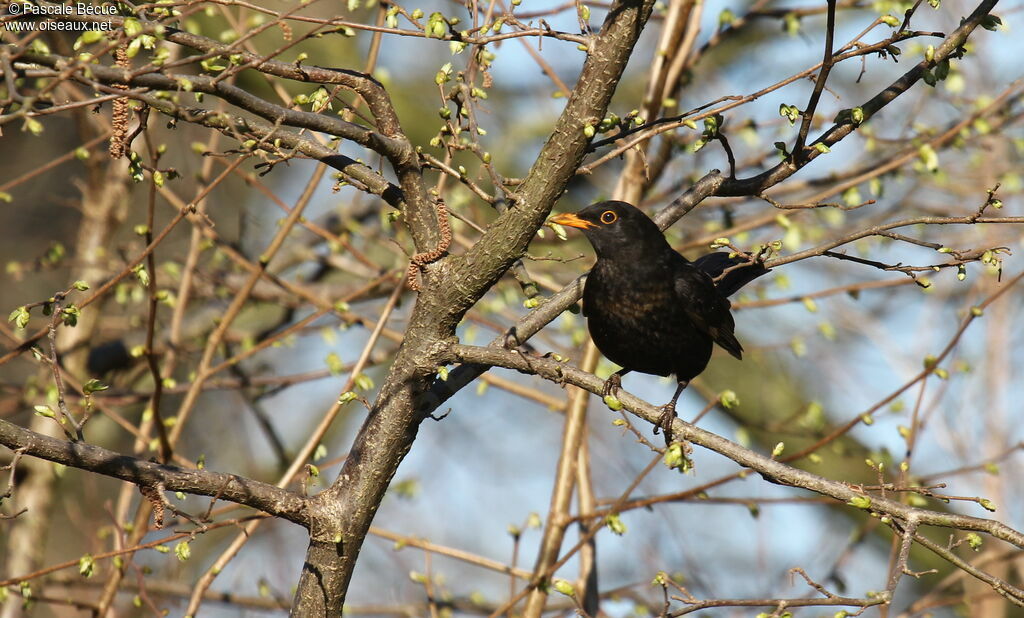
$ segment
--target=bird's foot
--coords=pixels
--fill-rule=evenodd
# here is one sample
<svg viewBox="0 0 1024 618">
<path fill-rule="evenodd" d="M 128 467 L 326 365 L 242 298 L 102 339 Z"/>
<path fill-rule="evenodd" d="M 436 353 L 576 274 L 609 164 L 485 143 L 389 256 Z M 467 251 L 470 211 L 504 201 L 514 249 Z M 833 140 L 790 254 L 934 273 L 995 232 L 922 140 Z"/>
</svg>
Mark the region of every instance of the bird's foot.
<svg viewBox="0 0 1024 618">
<path fill-rule="evenodd" d="M 672 443 L 673 433 L 672 425 L 677 416 L 675 408 L 675 402 L 673 401 L 660 407 L 662 413 L 654 429 L 654 434 L 658 434 L 659 430 L 663 430 L 667 446 Z"/>
<path fill-rule="evenodd" d="M 614 396 L 617 392 L 621 390 L 621 376 L 617 373 L 613 373 L 604 383 L 602 391 L 602 397 Z"/>
</svg>

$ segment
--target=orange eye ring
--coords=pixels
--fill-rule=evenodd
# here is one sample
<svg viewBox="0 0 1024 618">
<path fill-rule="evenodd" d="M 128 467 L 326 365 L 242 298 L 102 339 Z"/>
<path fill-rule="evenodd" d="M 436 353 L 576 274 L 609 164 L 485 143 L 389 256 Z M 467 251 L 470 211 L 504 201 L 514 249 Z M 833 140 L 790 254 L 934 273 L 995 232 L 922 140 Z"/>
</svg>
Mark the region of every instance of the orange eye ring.
<svg viewBox="0 0 1024 618">
<path fill-rule="evenodd" d="M 618 215 L 612 210 L 607 210 L 602 213 L 600 218 L 601 222 L 605 224 L 609 224 L 613 223 L 618 219 Z"/>
</svg>

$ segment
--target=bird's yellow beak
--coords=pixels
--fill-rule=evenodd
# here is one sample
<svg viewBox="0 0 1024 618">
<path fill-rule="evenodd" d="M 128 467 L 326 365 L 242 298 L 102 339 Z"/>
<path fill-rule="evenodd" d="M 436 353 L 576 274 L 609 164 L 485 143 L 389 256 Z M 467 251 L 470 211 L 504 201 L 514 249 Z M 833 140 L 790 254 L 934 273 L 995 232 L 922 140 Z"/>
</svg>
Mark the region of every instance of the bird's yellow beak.
<svg viewBox="0 0 1024 618">
<path fill-rule="evenodd" d="M 550 218 L 548 222 L 581 229 L 586 229 L 596 227 L 596 225 L 579 217 L 573 213 L 563 213 Z"/>
</svg>

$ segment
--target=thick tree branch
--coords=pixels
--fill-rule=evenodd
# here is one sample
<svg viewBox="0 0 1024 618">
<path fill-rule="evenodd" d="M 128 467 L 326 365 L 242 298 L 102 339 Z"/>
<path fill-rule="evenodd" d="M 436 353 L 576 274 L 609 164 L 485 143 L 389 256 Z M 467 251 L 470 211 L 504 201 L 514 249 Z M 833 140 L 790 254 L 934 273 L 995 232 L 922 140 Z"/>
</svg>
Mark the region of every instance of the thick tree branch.
<svg viewBox="0 0 1024 618">
<path fill-rule="evenodd" d="M 350 69 L 307 66 L 297 63 L 290 63 L 269 59 L 239 48 L 232 44 L 224 44 L 204 36 L 170 27 L 162 26 L 155 22 L 145 21 L 145 32 L 152 34 L 163 28 L 163 39 L 204 53 L 207 57 L 222 56 L 235 56 L 241 65 L 263 73 L 297 81 L 319 84 L 336 84 L 356 92 L 366 101 L 382 132 L 389 137 L 402 137 L 403 133 L 389 96 L 382 84 L 368 74 Z M 72 21 L 110 24 L 116 28 L 122 28 L 126 18 L 108 15 L 70 14 L 62 18 Z M 159 67 L 150 66 L 149 71 L 158 71 Z"/>
<path fill-rule="evenodd" d="M 7 421 L 0 420 L 0 444 L 28 455 L 83 470 L 127 481 L 146 488 L 161 487 L 165 490 L 210 496 L 254 508 L 309 528 L 311 520 L 308 505 L 308 499 L 296 493 L 265 483 L 234 475 L 203 469 L 188 469 L 156 463 L 125 455 L 86 443 L 60 440 L 22 428 Z"/>
<path fill-rule="evenodd" d="M 140 87 L 164 91 L 177 92 L 179 96 L 187 96 L 189 91 L 213 95 L 276 124 L 310 129 L 355 142 L 390 158 L 402 156 L 403 142 L 386 136 L 373 130 L 331 115 L 291 109 L 274 104 L 239 87 L 207 75 L 164 73 L 145 73 L 135 76 L 130 70 L 100 65 L 85 65 L 61 56 L 24 51 L 20 56 L 22 61 L 49 67 L 62 72 L 71 69 L 87 81 L 95 80 L 108 85 L 121 84 L 136 88 Z"/>
<path fill-rule="evenodd" d="M 465 256 L 451 256 L 426 268 L 424 289 L 419 293 L 403 344 L 370 414 L 356 438 L 337 482 L 316 498 L 317 517 L 311 529 L 311 539 L 292 615 L 329 615 L 340 614 L 359 550 L 382 498 L 400 462 L 411 447 L 424 416 L 423 394 L 428 390 L 461 317 L 519 257 L 574 174 L 589 141 L 582 128 L 602 117 L 654 3 L 650 0 L 626 0 L 612 6 L 600 35 L 593 41 L 578 84 L 554 130 L 517 196 L 515 206 L 504 212 Z M 399 177 L 419 174 L 411 164 L 398 170 Z M 409 220 L 413 231 L 426 222 Z"/>
<path fill-rule="evenodd" d="M 760 474 L 770 482 L 809 490 L 841 501 L 862 504 L 865 497 L 869 498 L 866 508 L 872 512 L 905 520 L 912 519 L 921 524 L 971 531 L 985 532 L 994 537 L 1024 549 L 1024 534 L 998 521 L 913 507 L 896 501 L 874 495 L 868 496 L 854 486 L 822 477 L 787 465 L 677 418 L 673 426 L 673 437 L 698 445 L 720 454 Z M 569 365 L 547 358 L 528 356 L 516 351 L 490 347 L 459 345 L 453 345 L 451 361 L 503 367 L 538 376 L 557 383 L 569 383 L 599 395 L 602 391 L 604 380 Z M 639 418 L 657 426 L 663 410 L 623 390 L 619 398 L 625 409 Z"/>
<path fill-rule="evenodd" d="M 125 84 L 137 88 L 182 92 L 185 84 L 194 91 L 219 96 L 243 109 L 266 119 L 271 123 L 179 104 L 175 101 L 142 92 L 115 90 L 110 91 L 139 100 L 171 117 L 216 129 L 233 138 L 254 137 L 266 144 L 276 144 L 277 148 L 296 150 L 307 156 L 321 161 L 346 175 L 349 180 L 365 187 L 368 192 L 377 195 L 396 208 L 404 209 L 402 191 L 378 173 L 309 137 L 281 129 L 281 125 L 308 129 L 351 140 L 386 155 L 390 152 L 398 156 L 403 148 L 401 143 L 364 127 L 323 114 L 293 110 L 273 104 L 240 88 L 226 84 L 208 76 L 148 74 L 131 77 L 131 73 L 114 67 L 88 65 L 90 80 L 81 74 L 75 77 L 92 87 L 98 82 L 105 85 Z M 31 71 L 31 63 L 63 72 L 74 65 L 70 60 L 61 56 L 25 52 L 15 67 L 20 72 Z"/>
</svg>

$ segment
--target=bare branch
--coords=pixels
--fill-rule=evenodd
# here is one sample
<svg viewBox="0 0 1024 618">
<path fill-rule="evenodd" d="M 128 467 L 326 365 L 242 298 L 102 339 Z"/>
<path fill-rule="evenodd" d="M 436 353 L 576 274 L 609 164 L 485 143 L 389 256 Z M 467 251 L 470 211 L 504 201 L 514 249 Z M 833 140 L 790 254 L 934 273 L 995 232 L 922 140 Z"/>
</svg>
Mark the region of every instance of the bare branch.
<svg viewBox="0 0 1024 618">
<path fill-rule="evenodd" d="M 235 475 L 215 472 L 204 469 L 186 469 L 175 466 L 158 464 L 121 454 L 82 442 L 63 441 L 24 429 L 0 419 L 0 443 L 13 450 L 20 450 L 25 454 L 68 466 L 127 481 L 140 486 L 153 487 L 159 484 L 169 490 L 208 496 L 218 496 L 222 499 L 251 507 L 307 527 L 312 523 L 306 499 L 291 491 Z"/>
</svg>

